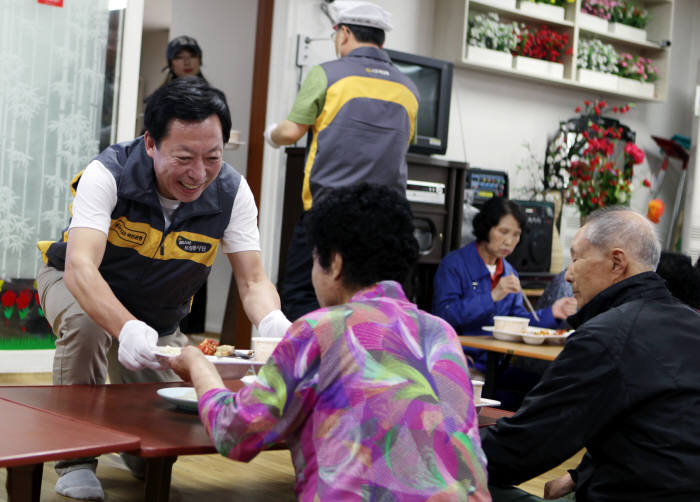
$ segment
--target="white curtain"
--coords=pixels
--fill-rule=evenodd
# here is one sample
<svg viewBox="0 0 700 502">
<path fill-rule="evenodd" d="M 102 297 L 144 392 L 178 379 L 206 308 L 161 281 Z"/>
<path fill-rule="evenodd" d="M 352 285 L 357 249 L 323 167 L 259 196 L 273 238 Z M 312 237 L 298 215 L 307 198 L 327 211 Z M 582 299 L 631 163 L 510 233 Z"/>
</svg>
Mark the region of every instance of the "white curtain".
<svg viewBox="0 0 700 502">
<path fill-rule="evenodd" d="M 0 7 L 0 279 L 33 278 L 42 262 L 35 243 L 39 240 L 55 240 L 69 221 L 68 207 L 71 201 L 70 181 L 98 152 L 102 113 L 109 21 L 108 0 L 64 0 L 62 7 L 41 4 L 34 0 L 2 0 Z"/>
</svg>

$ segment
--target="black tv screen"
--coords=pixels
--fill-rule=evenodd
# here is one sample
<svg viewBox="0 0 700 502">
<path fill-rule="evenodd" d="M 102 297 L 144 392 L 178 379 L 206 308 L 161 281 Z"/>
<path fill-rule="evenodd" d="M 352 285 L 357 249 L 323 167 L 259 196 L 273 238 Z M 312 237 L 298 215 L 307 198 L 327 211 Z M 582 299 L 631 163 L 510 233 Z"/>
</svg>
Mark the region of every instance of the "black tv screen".
<svg viewBox="0 0 700 502">
<path fill-rule="evenodd" d="M 416 86 L 420 96 L 417 120 L 416 142 L 409 147 L 409 152 L 428 154 L 445 154 L 447 143 L 453 67 L 452 63 L 432 58 L 391 50 L 387 50 L 392 62 L 401 72 L 412 80 Z"/>
</svg>

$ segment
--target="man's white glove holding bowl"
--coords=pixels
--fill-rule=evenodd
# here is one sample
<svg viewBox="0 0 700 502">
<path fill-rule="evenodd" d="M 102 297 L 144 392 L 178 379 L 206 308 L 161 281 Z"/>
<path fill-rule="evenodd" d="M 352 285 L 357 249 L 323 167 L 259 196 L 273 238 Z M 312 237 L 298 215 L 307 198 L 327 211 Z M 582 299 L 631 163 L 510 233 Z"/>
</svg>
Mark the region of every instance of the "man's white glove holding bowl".
<svg viewBox="0 0 700 502">
<path fill-rule="evenodd" d="M 158 337 L 158 333 L 151 327 L 144 322 L 133 319 L 123 324 L 119 337 L 118 361 L 127 368 L 134 371 L 149 368 L 156 370 L 167 369 L 159 360 L 156 355 Z"/>
<path fill-rule="evenodd" d="M 266 315 L 259 323 L 258 328 L 259 336 L 267 338 L 283 338 L 291 324 L 292 324 L 280 310 L 273 310 Z"/>
</svg>

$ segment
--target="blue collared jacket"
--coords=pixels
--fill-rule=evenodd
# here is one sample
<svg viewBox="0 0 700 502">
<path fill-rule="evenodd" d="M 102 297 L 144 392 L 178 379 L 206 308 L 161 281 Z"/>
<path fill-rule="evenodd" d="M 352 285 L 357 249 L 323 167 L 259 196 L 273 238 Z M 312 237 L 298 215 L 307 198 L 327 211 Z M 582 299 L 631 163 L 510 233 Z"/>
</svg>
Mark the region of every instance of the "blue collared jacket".
<svg viewBox="0 0 700 502">
<path fill-rule="evenodd" d="M 532 325 L 550 328 L 557 328 L 559 323 L 553 316 L 551 307 L 537 311 L 540 321 L 535 321 L 533 316 L 524 307 L 522 294 L 509 294 L 499 302 L 494 302 L 491 296 L 491 279 L 490 274 L 477 250 L 475 241 L 460 249 L 449 253 L 442 260 L 435 275 L 432 313 L 442 318 L 451 324 L 459 335 L 472 335 L 487 334 L 481 327 L 493 325 L 493 317 L 497 315 L 527 317 Z M 486 351 L 475 349 L 464 350 L 474 358 L 476 368 L 484 372 L 486 361 Z M 503 275 L 518 275 L 514 268 L 504 258 L 503 263 Z"/>
</svg>

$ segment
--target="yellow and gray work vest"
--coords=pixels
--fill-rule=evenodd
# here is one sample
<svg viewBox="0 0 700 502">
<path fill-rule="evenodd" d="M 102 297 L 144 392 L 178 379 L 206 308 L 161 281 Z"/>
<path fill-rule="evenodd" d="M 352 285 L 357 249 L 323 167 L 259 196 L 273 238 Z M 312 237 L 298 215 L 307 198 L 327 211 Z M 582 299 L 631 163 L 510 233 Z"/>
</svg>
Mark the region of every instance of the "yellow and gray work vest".
<svg viewBox="0 0 700 502">
<path fill-rule="evenodd" d="M 105 251 L 99 271 L 118 299 L 134 316 L 150 325 L 162 336 L 170 334 L 176 329 L 179 322 L 189 311 L 192 297 L 205 282 L 215 258 L 220 241 L 230 221 L 232 208 L 242 176 L 224 162 L 219 175 L 194 202 L 181 203 L 172 214 L 169 228 L 165 230 L 165 221 L 157 193 L 152 159 L 146 154 L 142 137 L 132 141 L 111 146 L 96 157 L 116 179 L 118 201 L 112 213 Z M 64 270 L 68 231 L 64 231 L 59 241 L 42 241 L 37 244 L 47 264 L 60 270 Z M 73 179 L 71 187 L 75 194 L 82 172 Z"/>
<path fill-rule="evenodd" d="M 328 81 L 324 105 L 312 128 L 313 140 L 309 148 L 305 169 L 302 196 L 304 210 L 310 210 L 313 201 L 329 189 L 366 182 L 388 186 L 405 195 L 407 175 L 406 153 L 414 132 L 418 107 L 418 92 L 412 81 L 406 77 L 392 64 L 388 55 L 380 48 L 362 46 L 340 59 L 322 64 Z"/>
</svg>

